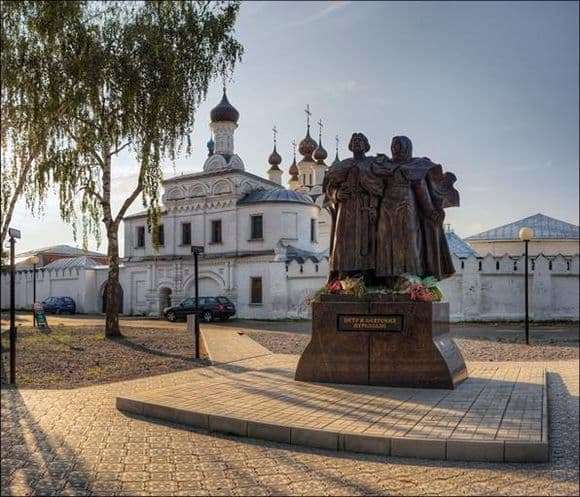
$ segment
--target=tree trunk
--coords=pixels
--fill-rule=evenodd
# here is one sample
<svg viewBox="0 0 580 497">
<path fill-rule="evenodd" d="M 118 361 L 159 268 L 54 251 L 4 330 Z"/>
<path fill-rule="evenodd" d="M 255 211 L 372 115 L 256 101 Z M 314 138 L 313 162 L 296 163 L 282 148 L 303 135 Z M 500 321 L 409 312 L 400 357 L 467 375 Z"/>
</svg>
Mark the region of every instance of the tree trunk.
<svg viewBox="0 0 580 497">
<path fill-rule="evenodd" d="M 118 337 L 122 336 L 119 326 L 118 298 L 119 278 L 119 258 L 118 235 L 118 223 L 113 223 L 107 227 L 109 268 L 108 281 L 106 287 L 106 317 L 105 336 L 108 338 Z"/>
</svg>

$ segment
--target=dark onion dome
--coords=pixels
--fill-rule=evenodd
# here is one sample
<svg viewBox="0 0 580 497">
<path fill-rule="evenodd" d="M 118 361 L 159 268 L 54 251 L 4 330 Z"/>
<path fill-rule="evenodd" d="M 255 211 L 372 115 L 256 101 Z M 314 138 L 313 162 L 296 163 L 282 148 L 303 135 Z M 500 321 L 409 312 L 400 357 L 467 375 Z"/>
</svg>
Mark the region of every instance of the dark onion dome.
<svg viewBox="0 0 580 497">
<path fill-rule="evenodd" d="M 223 97 L 219 104 L 211 110 L 210 114 L 210 118 L 211 122 L 232 122 L 237 123 L 239 118 L 239 112 L 230 103 L 227 97 L 226 92 L 224 87 Z"/>
<path fill-rule="evenodd" d="M 275 170 L 279 170 L 279 165 L 281 164 L 282 160 L 281 156 L 278 153 L 275 145 L 273 151 L 270 155 L 268 159 L 268 163 L 272 166 L 271 169 Z"/>
<path fill-rule="evenodd" d="M 313 157 L 319 164 L 323 164 L 325 159 L 329 156 L 327 152 L 322 145 L 321 141 L 320 139 L 317 147 L 314 151 Z"/>
<path fill-rule="evenodd" d="M 212 137 L 211 136 L 209 140 L 207 143 L 208 152 L 208 156 L 214 155 L 215 143 Z"/>
<path fill-rule="evenodd" d="M 299 170 L 298 169 L 295 158 L 294 159 L 289 169 L 289 174 L 293 177 L 290 179 L 298 179 Z"/>
<path fill-rule="evenodd" d="M 310 158 L 315 149 L 316 149 L 317 145 L 316 141 L 312 139 L 310 135 L 310 130 L 308 126 L 306 137 L 299 143 L 299 150 L 300 154 L 307 158 Z"/>
<path fill-rule="evenodd" d="M 281 203 L 297 203 L 309 205 L 315 205 L 312 199 L 308 194 L 282 188 L 278 188 L 273 190 L 262 190 L 254 191 L 249 193 L 238 201 L 238 205 L 272 202 Z"/>
</svg>

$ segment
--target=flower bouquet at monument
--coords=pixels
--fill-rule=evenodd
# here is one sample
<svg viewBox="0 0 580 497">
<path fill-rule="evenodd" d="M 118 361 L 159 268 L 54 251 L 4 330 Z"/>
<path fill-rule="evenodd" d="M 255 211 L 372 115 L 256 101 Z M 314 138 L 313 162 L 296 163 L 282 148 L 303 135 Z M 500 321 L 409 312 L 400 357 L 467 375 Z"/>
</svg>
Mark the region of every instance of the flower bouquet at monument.
<svg viewBox="0 0 580 497">
<path fill-rule="evenodd" d="M 360 277 L 349 277 L 341 279 L 336 278 L 330 281 L 315 293 L 310 300 L 310 302 L 317 300 L 319 296 L 328 294 L 339 295 L 350 295 L 360 297 L 366 294 L 367 290 L 362 276 Z"/>
<path fill-rule="evenodd" d="M 399 278 L 399 282 L 392 288 L 377 286 L 367 287 L 362 276 L 348 277 L 342 279 L 336 278 L 330 281 L 313 295 L 309 302 L 316 301 L 322 295 L 332 294 L 335 295 L 347 295 L 359 297 L 369 294 L 400 295 L 407 295 L 411 301 L 434 302 L 439 302 L 443 300 L 444 296 L 435 277 L 431 277 L 422 278 L 416 275 L 404 274 Z"/>
<path fill-rule="evenodd" d="M 438 285 L 437 279 L 431 276 L 424 278 L 415 275 L 403 274 L 397 288 L 398 293 L 407 294 L 411 300 L 415 301 L 430 302 L 439 302 L 443 300 L 444 296 Z"/>
</svg>

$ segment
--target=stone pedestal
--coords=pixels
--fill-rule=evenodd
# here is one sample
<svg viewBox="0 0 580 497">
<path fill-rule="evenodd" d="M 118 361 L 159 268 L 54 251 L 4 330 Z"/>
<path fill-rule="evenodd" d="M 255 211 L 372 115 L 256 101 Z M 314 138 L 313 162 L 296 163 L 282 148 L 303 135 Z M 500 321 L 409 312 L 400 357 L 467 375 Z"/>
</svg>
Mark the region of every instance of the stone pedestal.
<svg viewBox="0 0 580 497">
<path fill-rule="evenodd" d="M 467 370 L 461 353 L 449 335 L 449 303 L 414 302 L 402 297 L 378 296 L 360 298 L 335 295 L 324 295 L 312 307 L 312 339 L 299 360 L 295 377 L 296 381 L 390 386 L 452 389 L 467 377 Z"/>
</svg>

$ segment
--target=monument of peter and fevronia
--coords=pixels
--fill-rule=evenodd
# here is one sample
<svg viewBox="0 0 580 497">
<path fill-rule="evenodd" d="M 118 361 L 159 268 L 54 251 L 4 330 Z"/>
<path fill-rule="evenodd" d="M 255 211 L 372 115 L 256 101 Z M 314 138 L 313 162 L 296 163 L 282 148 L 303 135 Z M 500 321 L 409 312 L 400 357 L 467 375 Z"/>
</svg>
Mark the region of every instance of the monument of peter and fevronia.
<svg viewBox="0 0 580 497">
<path fill-rule="evenodd" d="M 348 145 L 354 156 L 333 165 L 326 173 L 323 186 L 326 205 L 332 216 L 330 256 L 329 292 L 324 292 L 313 301 L 313 326 L 312 339 L 299 361 L 295 379 L 303 381 L 441 388 L 451 388 L 468 376 L 462 356 L 448 335 L 449 304 L 415 298 L 408 292 L 400 291 L 409 279 L 437 281 L 453 275 L 454 270 L 443 227 L 444 209 L 459 205 L 459 194 L 453 186 L 457 178 L 451 173 L 443 173 L 442 167 L 429 159 L 412 157 L 412 142 L 405 135 L 392 138 L 391 159 L 385 155 L 365 156 L 370 149 L 367 138 L 361 133 L 354 133 Z M 340 292 L 341 282 L 343 287 L 355 284 L 371 291 L 355 294 Z"/>
</svg>

